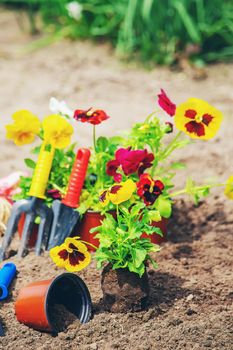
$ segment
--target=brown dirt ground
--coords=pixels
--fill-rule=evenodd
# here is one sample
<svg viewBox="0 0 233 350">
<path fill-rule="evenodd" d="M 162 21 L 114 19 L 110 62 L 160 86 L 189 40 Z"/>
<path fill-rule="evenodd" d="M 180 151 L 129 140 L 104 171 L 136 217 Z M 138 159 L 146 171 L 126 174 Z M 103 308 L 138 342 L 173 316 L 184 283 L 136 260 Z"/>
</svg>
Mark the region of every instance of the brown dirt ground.
<svg viewBox="0 0 233 350">
<path fill-rule="evenodd" d="M 169 238 L 158 255 L 159 270 L 149 269 L 151 292 L 150 304 L 147 311 L 131 314 L 114 314 L 103 312 L 98 305 L 101 296 L 99 272 L 96 271 L 94 262 L 84 271 L 79 274 L 89 287 L 95 307 L 94 317 L 87 325 L 80 325 L 77 321 L 69 326 L 67 331 L 61 333 L 56 337 L 38 332 L 18 323 L 14 314 L 14 302 L 21 287 L 33 281 L 55 276 L 61 272 L 52 264 L 47 253 L 43 256 L 37 257 L 32 253 L 20 261 L 14 257 L 10 260 L 17 264 L 18 275 L 7 301 L 1 303 L 0 313 L 7 335 L 0 339 L 0 349 L 45 349 L 125 349 L 202 350 L 206 349 L 221 350 L 231 350 L 233 342 L 232 297 L 232 269 L 233 261 L 232 242 L 233 218 L 232 203 L 226 200 L 219 189 L 196 208 L 187 200 L 178 200 L 169 226 Z M 232 136 L 233 128 L 231 113 L 233 102 L 232 81 L 233 76 L 232 65 L 219 64 L 206 69 L 207 79 L 198 81 L 193 79 L 190 71 L 172 72 L 166 68 L 156 68 L 151 71 L 146 71 L 133 65 L 126 66 L 118 62 L 108 46 L 94 46 L 89 43 L 63 41 L 34 52 L 22 54 L 22 48 L 33 40 L 27 34 L 19 31 L 13 13 L 2 11 L 0 15 L 0 26 L 5 29 L 0 31 L 0 108 L 2 121 L 0 127 L 1 136 L 0 143 L 0 177 L 16 169 L 23 169 L 23 159 L 28 153 L 28 149 L 18 149 L 4 138 L 4 125 L 16 109 L 27 108 L 42 116 L 48 113 L 48 100 L 51 95 L 67 100 L 72 107 L 101 106 L 112 116 L 111 121 L 100 126 L 99 134 L 112 134 L 130 126 L 133 122 L 139 120 L 155 107 L 155 94 L 161 86 L 168 90 L 175 101 L 180 102 L 190 96 L 204 98 L 223 111 L 225 118 L 221 131 L 215 139 L 207 143 L 197 142 L 186 151 L 179 152 L 179 158 L 186 162 L 189 168 L 176 178 L 178 184 L 183 183 L 185 176 L 191 173 L 196 180 L 201 180 L 206 177 L 218 177 L 224 181 L 233 170 L 232 156 L 233 148 Z M 82 131 L 77 130 L 78 140 L 82 144 L 90 144 L 90 129 L 80 125 Z"/>
</svg>

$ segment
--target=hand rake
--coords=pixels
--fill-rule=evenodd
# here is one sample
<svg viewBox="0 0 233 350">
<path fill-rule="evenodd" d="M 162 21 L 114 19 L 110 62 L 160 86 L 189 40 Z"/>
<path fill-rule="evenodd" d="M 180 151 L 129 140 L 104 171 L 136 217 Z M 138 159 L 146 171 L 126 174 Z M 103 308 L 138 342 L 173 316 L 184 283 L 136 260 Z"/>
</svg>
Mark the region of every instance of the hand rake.
<svg viewBox="0 0 233 350">
<path fill-rule="evenodd" d="M 52 164 L 55 149 L 50 145 L 43 143 L 39 154 L 37 163 L 35 168 L 29 193 L 30 198 L 17 201 L 13 206 L 11 215 L 8 222 L 6 231 L 3 240 L 2 246 L 0 249 L 0 261 L 4 260 L 6 251 L 9 246 L 14 235 L 17 230 L 19 220 L 22 214 L 26 214 L 21 241 L 18 252 L 18 257 L 23 257 L 29 239 L 31 234 L 36 217 L 40 216 L 40 221 L 35 249 L 36 255 L 40 255 L 41 251 L 42 245 L 46 248 L 53 217 L 53 211 L 44 203 L 46 188 Z"/>
</svg>

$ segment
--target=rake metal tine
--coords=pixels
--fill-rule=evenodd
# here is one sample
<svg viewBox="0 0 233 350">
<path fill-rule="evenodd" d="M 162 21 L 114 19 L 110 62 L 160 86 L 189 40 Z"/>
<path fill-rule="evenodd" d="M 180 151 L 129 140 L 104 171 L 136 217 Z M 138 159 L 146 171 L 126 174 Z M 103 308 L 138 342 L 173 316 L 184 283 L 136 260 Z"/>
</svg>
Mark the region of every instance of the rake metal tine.
<svg viewBox="0 0 233 350">
<path fill-rule="evenodd" d="M 42 204 L 38 209 L 38 214 L 40 217 L 40 223 L 39 227 L 37 240 L 36 242 L 35 251 L 36 255 L 40 255 L 42 247 L 42 245 L 46 251 L 47 249 L 48 241 L 50 233 L 52 223 L 53 219 L 53 213 L 51 209 L 49 208 L 44 204 Z"/>
<path fill-rule="evenodd" d="M 42 243 L 45 248 L 45 250 L 49 250 L 47 249 L 48 245 L 49 237 L 50 233 L 53 220 L 53 214 L 51 211 L 51 215 L 46 217 L 46 222 L 44 230 L 43 239 Z"/>
<path fill-rule="evenodd" d="M 10 244 L 15 232 L 17 231 L 17 227 L 19 219 L 21 214 L 18 212 L 18 208 L 17 207 L 13 208 L 15 207 L 12 208 L 12 213 L 10 217 L 8 222 L 7 227 L 3 240 L 2 246 L 0 249 L 0 261 L 3 261 L 5 256 L 6 251 Z"/>
<path fill-rule="evenodd" d="M 50 229 L 51 223 L 52 222 L 51 218 L 42 217 L 41 220 L 38 231 L 38 235 L 35 248 L 35 252 L 37 256 L 39 256 L 41 252 L 42 244 L 46 247 L 48 238 L 48 234 Z"/>
<path fill-rule="evenodd" d="M 34 224 L 35 214 L 33 213 L 30 213 L 26 214 L 25 222 L 22 235 L 21 241 L 17 256 L 18 258 L 22 258 L 26 247 L 29 239 L 30 234 L 32 231 L 33 226 Z"/>
</svg>

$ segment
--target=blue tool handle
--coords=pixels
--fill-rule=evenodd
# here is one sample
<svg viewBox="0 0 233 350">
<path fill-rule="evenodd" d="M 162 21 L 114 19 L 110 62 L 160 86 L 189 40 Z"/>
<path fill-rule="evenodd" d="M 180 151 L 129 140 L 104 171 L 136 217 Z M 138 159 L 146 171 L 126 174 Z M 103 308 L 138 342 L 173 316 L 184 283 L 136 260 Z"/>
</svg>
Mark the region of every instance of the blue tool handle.
<svg viewBox="0 0 233 350">
<path fill-rule="evenodd" d="M 7 298 L 8 294 L 8 288 L 9 286 L 16 274 L 16 268 L 15 264 L 11 263 L 6 263 L 2 268 L 0 271 L 0 300 Z"/>
</svg>

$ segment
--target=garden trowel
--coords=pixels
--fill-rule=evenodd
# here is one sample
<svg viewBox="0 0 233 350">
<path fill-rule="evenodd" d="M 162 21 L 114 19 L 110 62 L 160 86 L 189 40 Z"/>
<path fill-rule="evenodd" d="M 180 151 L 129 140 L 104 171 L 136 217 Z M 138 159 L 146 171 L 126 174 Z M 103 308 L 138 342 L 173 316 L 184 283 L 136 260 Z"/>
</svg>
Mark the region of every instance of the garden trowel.
<svg viewBox="0 0 233 350">
<path fill-rule="evenodd" d="M 39 154 L 37 163 L 34 172 L 29 193 L 30 198 L 17 201 L 13 206 L 11 215 L 8 222 L 6 231 L 3 240 L 2 246 L 0 249 L 0 262 L 4 259 L 6 251 L 9 246 L 14 235 L 17 230 L 20 217 L 24 213 L 26 214 L 20 246 L 18 252 L 18 257 L 22 257 L 24 253 L 33 228 L 36 217 L 40 217 L 40 221 L 35 249 L 36 254 L 40 255 L 42 245 L 46 248 L 53 217 L 53 211 L 44 203 L 45 193 L 53 159 L 55 149 L 50 145 L 43 143 Z"/>
<path fill-rule="evenodd" d="M 74 227 L 77 223 L 80 218 L 80 215 L 77 209 L 79 202 L 81 192 L 84 182 L 88 166 L 88 162 L 90 157 L 90 153 L 89 149 L 82 148 L 77 151 L 76 158 L 74 162 L 70 177 L 67 191 L 65 196 L 62 201 L 56 200 L 53 203 L 52 208 L 54 217 L 50 233 L 48 248 L 49 249 L 61 244 L 71 233 Z"/>
</svg>

